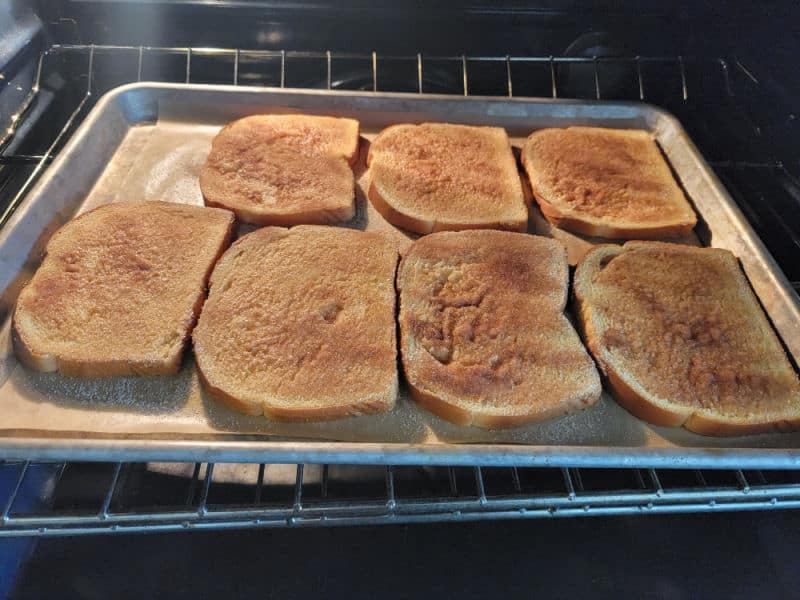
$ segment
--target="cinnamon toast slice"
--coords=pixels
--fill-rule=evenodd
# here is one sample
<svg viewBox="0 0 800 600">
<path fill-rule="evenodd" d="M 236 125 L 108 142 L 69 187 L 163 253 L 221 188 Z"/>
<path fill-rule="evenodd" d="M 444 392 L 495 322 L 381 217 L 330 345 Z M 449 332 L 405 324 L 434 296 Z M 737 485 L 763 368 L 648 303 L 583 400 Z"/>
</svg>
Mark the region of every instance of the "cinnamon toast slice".
<svg viewBox="0 0 800 600">
<path fill-rule="evenodd" d="M 390 223 L 414 232 L 426 234 L 439 231 L 473 229 L 501 229 L 524 232 L 529 218 L 518 171 L 507 133 L 502 128 L 469 126 L 440 123 L 424 123 L 419 125 L 405 124 L 391 126 L 381 132 L 371 144 L 368 159 L 370 171 L 369 200 Z"/>
<path fill-rule="evenodd" d="M 270 114 L 250 116 L 227 124 L 213 140 L 210 154 L 200 173 L 200 186 L 206 204 L 232 210 L 240 221 L 260 225 L 322 224 L 348 221 L 355 213 L 353 164 L 358 156 L 359 138 L 359 122 L 352 119 L 296 114 Z"/>
<path fill-rule="evenodd" d="M 647 131 L 583 127 L 540 129 L 528 137 L 521 154 L 522 163 L 528 175 L 535 198 L 545 217 L 557 227 L 580 234 L 613 239 L 657 239 L 690 235 L 697 222 L 695 214 L 651 135 Z"/>
<path fill-rule="evenodd" d="M 178 371 L 185 345 L 205 297 L 206 285 L 214 264 L 229 243 L 234 219 L 233 214 L 224 210 L 160 202 L 122 202 L 102 206 L 81 215 L 64 225 L 49 241 L 43 262 L 28 285 L 20 293 L 13 317 L 13 337 L 16 354 L 22 363 L 36 370 L 88 377 L 171 374 Z"/>
<path fill-rule="evenodd" d="M 518 233 L 495 231 L 440 232 L 416 240 L 403 258 L 398 274 L 402 363 L 413 397 L 425 408 L 454 423 L 492 429 L 509 428 L 557 417 L 594 404 L 602 393 L 600 379 L 593 362 L 564 313 L 568 287 L 568 269 L 565 248 L 556 240 Z"/>
<path fill-rule="evenodd" d="M 242 237 L 225 253 L 212 274 L 209 295 L 192 338 L 200 376 L 210 394 L 238 411 L 284 421 L 328 420 L 387 411 L 394 406 L 398 390 L 394 279 L 398 256 L 396 248 L 382 234 L 322 226 L 299 226 L 289 229 L 266 227 Z"/>
<path fill-rule="evenodd" d="M 603 245 L 589 252 L 576 269 L 574 289 L 585 339 L 619 403 L 635 415 L 657 425 L 680 426 L 705 435 L 739 435 L 800 427 L 800 382 L 733 254 L 722 249 L 638 241 L 619 246 Z"/>
</svg>

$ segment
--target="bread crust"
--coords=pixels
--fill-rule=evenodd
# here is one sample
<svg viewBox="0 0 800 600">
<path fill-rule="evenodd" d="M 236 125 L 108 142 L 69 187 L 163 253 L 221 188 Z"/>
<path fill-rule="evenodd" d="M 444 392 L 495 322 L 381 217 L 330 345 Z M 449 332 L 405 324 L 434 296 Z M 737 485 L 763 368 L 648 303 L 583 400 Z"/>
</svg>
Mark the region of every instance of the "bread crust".
<svg viewBox="0 0 800 600">
<path fill-rule="evenodd" d="M 657 240 L 674 237 L 684 237 L 691 234 L 697 222 L 678 223 L 670 225 L 656 225 L 650 226 L 644 225 L 633 227 L 618 226 L 595 222 L 589 222 L 584 218 L 578 218 L 563 213 L 559 207 L 548 202 L 545 196 L 532 187 L 534 196 L 545 218 L 557 228 L 587 236 L 611 239 L 628 239 Z"/>
<path fill-rule="evenodd" d="M 529 178 L 534 196 L 544 215 L 554 226 L 580 234 L 611 239 L 654 239 L 688 236 L 696 225 L 696 217 L 653 140 L 646 131 L 634 130 L 620 130 L 585 127 L 571 127 L 563 129 L 544 129 L 533 132 L 527 140 L 520 158 Z"/>
<path fill-rule="evenodd" d="M 283 408 L 269 405 L 262 402 L 250 402 L 238 397 L 215 385 L 207 378 L 202 368 L 198 368 L 198 376 L 204 388 L 214 399 L 223 403 L 235 411 L 252 416 L 264 416 L 273 421 L 290 422 L 309 422 L 337 420 L 350 417 L 378 414 L 391 409 L 394 405 L 397 389 L 393 388 L 383 395 L 357 401 L 350 405 L 344 405 L 325 407 L 314 407 L 308 408 L 300 406 L 289 408 Z"/>
<path fill-rule="evenodd" d="M 565 416 L 592 406 L 598 400 L 593 391 L 572 403 L 561 406 L 555 405 L 543 411 L 537 411 L 530 414 L 505 415 L 499 414 L 488 414 L 466 410 L 447 400 L 443 397 L 410 383 L 409 387 L 412 397 L 420 406 L 443 419 L 460 426 L 472 426 L 488 430 L 500 430 L 516 428 Z"/>
<path fill-rule="evenodd" d="M 609 315 L 602 286 L 613 285 L 598 279 L 602 270 L 616 258 L 631 252 L 662 252 L 666 258 L 662 268 L 668 278 L 670 270 L 692 261 L 711 261 L 709 269 L 714 265 L 728 282 L 708 289 L 735 290 L 746 283 L 731 255 L 721 250 L 696 248 L 656 242 L 627 242 L 623 247 L 607 245 L 599 246 L 586 254 L 576 270 L 574 292 L 583 335 L 587 345 L 601 369 L 617 401 L 632 414 L 655 425 L 681 427 L 702 435 L 731 436 L 797 429 L 800 425 L 800 385 L 772 330 L 765 334 L 762 357 L 749 353 L 757 360 L 770 365 L 770 372 L 779 372 L 777 384 L 761 379 L 751 391 L 752 395 L 763 394 L 763 388 L 774 389 L 785 395 L 782 402 L 766 409 L 764 415 L 746 407 L 750 397 L 745 365 L 741 365 L 742 373 L 735 376 L 737 385 L 741 385 L 739 414 L 729 414 L 730 406 L 715 408 L 661 398 L 661 393 L 648 388 L 648 384 L 632 375 L 630 366 L 613 357 L 608 348 L 621 343 L 614 317 Z M 724 331 L 716 336 L 728 336 L 727 344 L 747 343 L 753 331 L 763 331 L 764 326 L 769 327 L 751 291 L 747 287 L 732 301 L 728 292 L 718 300 L 725 311 L 737 311 L 752 314 L 747 329 L 725 333 L 723 324 L 713 326 Z M 636 349 L 639 354 L 649 355 L 660 338 L 648 330 L 651 348 Z M 714 391 L 712 386 L 707 392 L 691 383 L 689 392 L 700 399 Z M 660 318 L 656 313 L 638 316 L 638 326 L 643 327 L 644 320 Z M 667 308 L 667 318 L 680 325 L 675 309 Z M 632 304 L 626 308 L 626 319 L 639 314 Z M 696 305 L 693 309 L 697 318 L 703 318 L 703 309 Z M 686 271 L 687 286 L 691 285 L 692 271 Z M 718 377 L 725 377 L 728 367 L 721 364 L 721 373 Z M 700 364 L 700 355 L 690 360 L 690 365 Z M 724 361 L 727 355 L 717 350 L 719 361 Z M 659 377 L 669 379 L 672 373 L 661 373 Z M 603 302 L 603 314 L 598 313 L 599 302 Z M 693 381 L 691 370 L 685 381 Z M 734 395 L 727 403 L 738 402 Z M 768 395 L 761 402 L 770 402 Z M 710 270 L 709 278 L 716 277 Z M 670 255 L 682 258 L 669 259 Z M 700 345 L 698 352 L 705 352 Z M 665 331 L 662 335 L 673 335 Z"/>
<path fill-rule="evenodd" d="M 402 365 L 413 397 L 422 407 L 453 423 L 492 429 L 510 428 L 554 418 L 595 404 L 601 392 L 600 380 L 591 359 L 564 315 L 568 276 L 565 250 L 556 240 L 500 231 L 437 232 L 415 242 L 402 259 L 398 274 Z"/>
<path fill-rule="evenodd" d="M 383 195 L 374 181 L 370 181 L 368 189 L 368 199 L 382 216 L 388 221 L 394 225 L 413 232 L 424 234 L 446 231 L 461 231 L 475 229 L 495 229 L 518 232 L 525 232 L 527 228 L 527 221 L 487 221 L 477 225 L 470 223 L 461 223 L 448 220 L 431 220 L 398 211 Z"/>
<path fill-rule="evenodd" d="M 91 361 L 72 359 L 68 357 L 61 357 L 57 354 L 37 352 L 25 341 L 24 334 L 20 331 L 15 321 L 12 325 L 12 340 L 14 351 L 20 363 L 29 368 L 44 372 L 58 372 L 64 376 L 89 378 L 135 376 L 160 376 L 177 374 L 180 369 L 185 348 L 185 344 L 195 323 L 205 298 L 205 294 L 201 292 L 197 297 L 192 308 L 193 320 L 184 338 L 184 344 L 179 351 L 173 352 L 163 360 L 133 360 L 124 358 L 108 359 L 96 359 Z"/>
<path fill-rule="evenodd" d="M 419 233 L 476 229 L 501 229 L 511 231 L 526 231 L 528 211 L 510 142 L 504 130 L 491 127 L 476 127 L 438 123 L 424 123 L 419 125 L 399 124 L 384 129 L 371 144 L 367 160 L 370 171 L 369 199 L 378 211 L 392 224 Z"/>
<path fill-rule="evenodd" d="M 58 372 L 64 375 L 78 377 L 99 377 L 169 375 L 177 373 L 180 368 L 184 349 L 205 298 L 205 287 L 214 264 L 230 242 L 234 221 L 233 214 L 227 211 L 175 205 L 157 202 L 104 205 L 82 214 L 60 228 L 50 239 L 42 266 L 22 293 L 15 309 L 12 325 L 12 344 L 18 360 L 26 367 L 45 372 Z M 60 292 L 60 282 L 72 272 L 68 267 L 62 275 L 53 272 L 66 255 L 69 262 L 83 244 L 90 243 L 82 238 L 69 243 L 69 238 L 75 230 L 109 212 L 135 217 L 144 211 L 160 209 L 175 213 L 172 227 L 181 227 L 187 218 L 203 219 L 207 216 L 206 210 L 212 211 L 216 222 L 209 219 L 205 233 L 210 237 L 216 236 L 215 246 L 199 258 L 201 270 L 197 271 L 197 289 L 189 305 L 184 308 L 179 327 L 179 341 L 168 354 L 155 358 L 133 357 L 123 349 L 116 349 L 117 355 L 109 354 L 105 347 L 107 343 L 104 339 L 87 340 L 83 343 L 96 345 L 95 354 L 76 357 L 58 343 L 26 329 L 22 322 L 42 317 L 43 304 L 36 304 L 40 286 L 42 294 L 58 294 L 52 297 L 59 307 L 71 297 L 70 292 Z M 92 299 L 90 295 L 82 301 L 88 302 L 87 311 L 100 310 L 92 306 Z M 69 323 L 70 313 L 66 313 L 60 319 Z M 93 285 L 91 278 L 84 285 L 89 288 Z M 119 289 L 123 297 L 118 301 L 124 301 L 125 289 Z M 108 330 L 107 335 L 112 336 L 115 332 Z M 159 229 L 154 229 L 153 234 L 157 236 Z M 159 216 L 169 220 L 170 215 Z M 61 238 L 67 238 L 66 247 Z"/>
<path fill-rule="evenodd" d="M 288 227 L 301 224 L 316 224 L 321 225 L 345 222 L 351 220 L 355 214 L 355 205 L 321 210 L 317 209 L 300 211 L 286 215 L 274 214 L 268 215 L 257 210 L 242 206 L 235 209 L 236 216 L 242 222 L 260 226 L 284 226 Z M 230 204 L 225 202 L 216 202 L 203 195 L 205 206 L 231 210 Z"/>
</svg>

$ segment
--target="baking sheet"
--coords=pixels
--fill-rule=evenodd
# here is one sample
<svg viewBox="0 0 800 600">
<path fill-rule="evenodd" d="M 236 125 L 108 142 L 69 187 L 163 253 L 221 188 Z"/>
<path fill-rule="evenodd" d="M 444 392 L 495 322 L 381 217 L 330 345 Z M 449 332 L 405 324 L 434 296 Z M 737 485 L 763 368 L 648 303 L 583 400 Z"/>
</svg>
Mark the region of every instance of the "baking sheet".
<svg viewBox="0 0 800 600">
<path fill-rule="evenodd" d="M 365 159 L 370 139 L 385 126 L 396 122 L 432 120 L 502 125 L 509 130 L 514 146 L 520 146 L 528 132 L 538 127 L 583 124 L 644 127 L 654 132 L 704 222 L 697 230 L 705 243 L 729 248 L 746 260 L 780 282 L 780 275 L 748 228 L 737 212 L 705 167 L 676 121 L 649 106 L 583 102 L 521 102 L 363 94 L 324 94 L 222 87 L 139 84 L 114 92 L 100 103 L 70 143 L 0 236 L 0 247 L 15 275 L 3 282 L 2 308 L 6 316 L 18 288 L 37 265 L 43 243 L 57 226 L 75 214 L 108 202 L 155 200 L 203 204 L 197 177 L 219 127 L 229 120 L 257 112 L 302 111 L 354 116 L 362 122 L 361 156 L 357 167 L 356 218 L 344 226 L 387 232 L 402 251 L 416 237 L 387 223 L 365 198 L 368 181 Z M 598 405 L 582 412 L 542 424 L 497 433 L 452 425 L 415 406 L 403 388 L 395 410 L 387 414 L 326 423 L 287 424 L 241 415 L 210 399 L 199 385 L 190 352 L 178 377 L 127 378 L 84 380 L 28 371 L 15 363 L 9 340 L 9 321 L 6 317 L 0 340 L 0 449 L 4 439 L 15 441 L 8 447 L 76 449 L 75 440 L 115 440 L 107 448 L 129 458 L 134 455 L 132 440 L 141 440 L 163 450 L 163 459 L 173 457 L 177 440 L 207 440 L 206 448 L 231 449 L 239 441 L 263 460 L 270 455 L 270 440 L 330 440 L 357 444 L 333 444 L 324 459 L 331 463 L 346 459 L 335 448 L 394 462 L 401 453 L 405 460 L 420 462 L 463 443 L 492 445 L 470 446 L 473 462 L 517 455 L 504 444 L 525 444 L 529 455 L 578 464 L 598 456 L 625 462 L 692 458 L 712 465 L 745 457 L 744 448 L 761 458 L 783 464 L 799 460 L 800 434 L 765 435 L 742 438 L 707 438 L 679 429 L 653 427 L 629 415 L 604 393 Z M 752 283 L 788 346 L 796 350 L 797 300 L 792 291 L 751 276 Z M 533 206 L 529 231 L 553 236 L 566 243 L 572 264 L 597 240 L 553 229 Z M 26 254 L 10 257 L 10 231 L 29 244 Z M 319 442 L 296 442 L 299 449 L 320 451 Z M 253 228 L 240 225 L 240 235 Z M 694 235 L 683 242 L 700 243 Z M 64 163 L 79 169 L 70 173 Z"/>
</svg>

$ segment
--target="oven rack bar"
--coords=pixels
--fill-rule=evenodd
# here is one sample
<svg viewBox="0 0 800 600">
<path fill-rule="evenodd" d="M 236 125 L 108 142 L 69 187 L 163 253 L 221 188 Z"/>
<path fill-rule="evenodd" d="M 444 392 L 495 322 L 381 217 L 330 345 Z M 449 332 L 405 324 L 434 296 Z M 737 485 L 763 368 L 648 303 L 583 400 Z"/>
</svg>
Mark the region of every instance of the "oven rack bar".
<svg viewBox="0 0 800 600">
<path fill-rule="evenodd" d="M 330 85 L 334 60 L 358 60 L 372 62 L 372 91 L 378 91 L 378 61 L 417 61 L 418 91 L 424 93 L 423 82 L 424 62 L 447 62 L 460 64 L 462 75 L 462 93 L 469 96 L 469 65 L 476 63 L 502 63 L 505 67 L 507 96 L 513 96 L 513 86 L 512 65 L 530 63 L 548 64 L 550 71 L 552 97 L 558 98 L 557 67 L 561 65 L 578 64 L 593 65 L 596 99 L 602 99 L 600 71 L 604 65 L 625 63 L 635 65 L 639 100 L 647 100 L 641 66 L 648 63 L 663 63 L 672 64 L 677 68 L 680 75 L 682 98 L 688 100 L 688 88 L 684 56 L 583 57 L 523 56 L 422 55 L 380 55 L 376 52 L 368 53 L 344 53 L 274 50 L 194 47 L 177 47 L 77 44 L 55 44 L 40 54 L 34 82 L 22 107 L 12 118 L 12 123 L 2 141 L 0 148 L 13 137 L 23 116 L 40 92 L 42 67 L 46 58 L 66 53 L 86 53 L 88 57 L 86 77 L 88 97 L 92 95 L 93 65 L 92 59 L 96 54 L 123 53 L 133 53 L 138 57 L 136 78 L 131 77 L 130 81 L 142 81 L 144 57 L 153 54 L 174 54 L 183 55 L 185 62 L 185 82 L 192 82 L 192 56 L 228 57 L 233 58 L 229 83 L 239 84 L 239 65 L 242 56 L 264 59 L 280 59 L 280 88 L 285 86 L 287 60 L 298 59 L 314 59 L 325 60 L 327 65 L 327 79 Z M 724 75 L 727 92 L 732 95 L 728 73 L 730 69 L 726 58 L 702 59 L 705 63 L 715 63 Z M 738 61 L 733 64 L 743 73 L 753 80 L 752 72 Z"/>
<path fill-rule="evenodd" d="M 126 493 L 147 481 L 140 476 L 158 471 L 158 466 L 136 463 L 109 463 L 92 466 L 94 478 L 108 481 L 107 486 L 88 485 L 93 491 L 74 505 L 59 499 L 58 488 L 67 470 L 79 470 L 73 479 L 85 478 L 79 463 L 25 462 L 0 464 L 0 475 L 13 484 L 3 502 L 0 537 L 27 536 L 49 537 L 69 535 L 266 527 L 297 527 L 510 519 L 782 509 L 800 508 L 800 473 L 757 471 L 688 471 L 680 473 L 680 482 L 674 483 L 676 471 L 633 469 L 588 469 L 464 468 L 442 467 L 408 477 L 398 474 L 404 467 L 350 467 L 347 484 L 330 474 L 337 465 L 251 465 L 250 479 L 215 482 L 215 467 L 231 470 L 237 465 L 191 464 L 192 477 L 174 478 L 181 484 L 172 502 L 153 501 L 142 507 L 126 505 Z M 29 489 L 51 489 L 49 501 L 30 507 Z M 420 493 L 418 478 L 439 481 L 443 488 L 436 493 Z M 370 493 L 354 494 L 354 480 L 372 481 Z M 603 484 L 620 478 L 627 480 L 623 488 Z M 276 479 L 269 476 L 274 469 L 282 470 Z M 230 488 L 236 488 L 235 501 L 230 498 Z M 216 488 L 224 490 L 220 498 Z"/>
<path fill-rule="evenodd" d="M 191 83 L 192 56 L 228 57 L 233 59 L 230 83 L 237 84 L 239 64 L 242 56 L 280 60 L 280 87 L 284 87 L 287 60 L 297 59 L 324 60 L 327 64 L 327 81 L 331 83 L 333 60 L 368 61 L 372 64 L 373 81 L 372 90 L 378 91 L 378 61 L 416 61 L 418 69 L 418 92 L 423 93 L 423 66 L 425 61 L 451 63 L 461 65 L 463 95 L 469 95 L 468 76 L 469 65 L 475 63 L 501 63 L 505 68 L 508 96 L 513 96 L 512 65 L 530 63 L 546 64 L 550 68 L 552 87 L 552 98 L 558 98 L 556 66 L 564 64 L 578 64 L 593 65 L 596 99 L 602 99 L 600 79 L 600 69 L 607 64 L 622 63 L 635 65 L 640 100 L 646 100 L 641 65 L 648 63 L 673 63 L 679 74 L 683 101 L 689 100 L 685 62 L 686 58 L 682 56 L 629 56 L 613 57 L 484 55 L 431 55 L 419 53 L 415 55 L 380 55 L 375 51 L 368 53 L 280 50 L 168 46 L 69 44 L 53 44 L 45 54 L 56 54 L 68 52 L 99 53 L 129 52 L 138 55 L 137 81 L 142 80 L 142 67 L 145 54 L 169 54 L 185 56 L 185 83 Z M 725 79 L 726 90 L 732 94 L 729 78 L 729 67 L 727 59 L 691 59 L 715 64 L 721 69 Z M 736 67 L 752 78 L 752 73 L 738 61 L 733 61 Z"/>
</svg>

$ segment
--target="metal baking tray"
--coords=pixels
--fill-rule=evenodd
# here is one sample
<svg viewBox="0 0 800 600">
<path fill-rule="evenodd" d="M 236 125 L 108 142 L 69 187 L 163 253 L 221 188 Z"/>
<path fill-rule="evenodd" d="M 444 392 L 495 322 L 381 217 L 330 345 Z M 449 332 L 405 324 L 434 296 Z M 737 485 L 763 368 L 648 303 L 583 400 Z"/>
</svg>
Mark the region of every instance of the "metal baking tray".
<svg viewBox="0 0 800 600">
<path fill-rule="evenodd" d="M 81 211 L 105 202 L 150 199 L 202 203 L 196 175 L 220 126 L 233 119 L 260 112 L 305 112 L 358 118 L 366 142 L 385 126 L 400 122 L 442 121 L 505 127 L 517 147 L 534 128 L 580 125 L 647 129 L 653 133 L 701 218 L 693 242 L 729 249 L 739 257 L 752 286 L 796 365 L 800 354 L 800 300 L 772 258 L 675 118 L 656 107 L 638 103 L 466 97 L 358 92 L 302 91 L 243 87 L 138 83 L 118 88 L 104 95 L 0 233 L 0 450 L 0 457 L 25 459 L 142 460 L 477 465 L 615 466 L 705 468 L 783 468 L 800 466 L 800 433 L 716 439 L 683 430 L 650 426 L 625 412 L 606 393 L 596 407 L 558 420 L 511 431 L 490 432 L 448 424 L 416 407 L 403 392 L 393 413 L 326 424 L 277 424 L 232 412 L 205 397 L 198 385 L 191 355 L 177 377 L 85 381 L 31 372 L 16 364 L 9 338 L 10 313 L 19 290 L 38 266 L 45 243 L 54 230 Z M 364 148 L 357 172 L 357 217 L 345 226 L 383 230 L 394 236 L 400 246 L 410 243 L 410 236 L 386 223 L 364 198 Z M 553 235 L 566 242 L 572 256 L 594 242 L 550 229 L 534 210 L 529 231 Z"/>
</svg>

